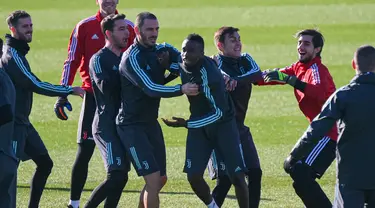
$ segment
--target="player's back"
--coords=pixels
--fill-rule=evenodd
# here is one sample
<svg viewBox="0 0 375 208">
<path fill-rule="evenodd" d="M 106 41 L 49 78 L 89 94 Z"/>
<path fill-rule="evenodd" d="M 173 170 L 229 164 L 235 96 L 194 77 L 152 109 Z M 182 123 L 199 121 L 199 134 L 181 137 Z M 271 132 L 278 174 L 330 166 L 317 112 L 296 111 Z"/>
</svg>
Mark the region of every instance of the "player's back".
<svg viewBox="0 0 375 208">
<path fill-rule="evenodd" d="M 92 82 L 92 86 L 97 107 L 96 110 L 93 123 L 93 127 L 95 127 L 96 131 L 104 131 L 110 128 L 115 129 L 115 121 L 121 102 L 120 81 L 118 67 L 122 56 L 118 56 L 108 49 L 109 48 L 104 47 L 94 54 L 90 62 L 90 75 Z"/>
<path fill-rule="evenodd" d="M 340 182 L 357 188 L 366 189 L 375 189 L 375 130 L 374 126 L 375 110 L 375 73 L 366 73 L 355 77 L 350 84 L 338 90 L 337 95 L 337 102 L 338 110 L 341 114 L 342 118 L 338 123 L 340 134 L 338 141 L 338 149 L 337 153 L 338 159 L 338 175 Z"/>
</svg>

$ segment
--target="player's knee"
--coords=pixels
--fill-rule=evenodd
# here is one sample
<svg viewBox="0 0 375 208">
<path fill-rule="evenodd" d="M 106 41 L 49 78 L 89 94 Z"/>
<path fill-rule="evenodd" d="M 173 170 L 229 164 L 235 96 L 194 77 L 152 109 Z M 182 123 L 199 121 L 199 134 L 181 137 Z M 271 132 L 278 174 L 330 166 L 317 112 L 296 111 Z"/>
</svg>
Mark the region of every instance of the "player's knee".
<svg viewBox="0 0 375 208">
<path fill-rule="evenodd" d="M 246 185 L 245 174 L 242 172 L 236 172 L 238 173 L 231 174 L 230 177 L 231 181 L 234 187 L 235 186 L 248 186 Z"/>
<path fill-rule="evenodd" d="M 203 175 L 201 174 L 187 174 L 187 178 L 190 184 L 194 184 L 203 180 L 204 180 L 203 177 Z"/>
<path fill-rule="evenodd" d="M 315 181 L 315 179 L 312 175 L 312 172 L 311 167 L 301 163 L 297 163 L 293 168 L 293 169 L 290 173 L 291 178 L 293 179 L 294 183 L 300 184 L 301 183 L 305 183 L 303 184 L 309 183 L 313 181 Z"/>
<path fill-rule="evenodd" d="M 45 154 L 47 155 L 42 155 L 35 159 L 34 161 L 35 161 L 37 166 L 37 170 L 46 174 L 47 175 L 49 175 L 51 173 L 53 166 L 54 165 L 52 160 L 49 155 L 50 154 Z"/>
<path fill-rule="evenodd" d="M 160 189 L 162 189 L 165 185 L 166 184 L 168 179 L 166 175 L 162 176 L 161 177 L 161 185 Z"/>
<path fill-rule="evenodd" d="M 262 169 L 260 168 L 251 168 L 246 174 L 248 178 L 248 180 L 254 183 L 260 182 L 262 178 Z"/>
<path fill-rule="evenodd" d="M 163 180 L 161 176 L 159 171 L 154 173 L 153 173 L 146 176 L 145 177 L 146 184 L 146 188 L 148 192 L 153 191 L 159 192 L 161 188 L 162 184 L 162 180 Z"/>
<path fill-rule="evenodd" d="M 112 188 L 119 187 L 125 187 L 126 184 L 128 180 L 128 173 L 124 171 L 116 170 L 114 171 L 112 171 L 107 174 L 107 182 L 108 186 Z"/>
</svg>

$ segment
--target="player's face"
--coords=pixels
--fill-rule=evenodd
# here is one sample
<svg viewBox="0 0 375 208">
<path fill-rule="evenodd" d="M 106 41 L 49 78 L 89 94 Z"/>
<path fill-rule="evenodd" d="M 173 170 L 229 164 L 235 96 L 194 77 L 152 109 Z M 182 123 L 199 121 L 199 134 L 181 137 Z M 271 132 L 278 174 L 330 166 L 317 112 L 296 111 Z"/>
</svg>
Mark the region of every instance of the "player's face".
<svg viewBox="0 0 375 208">
<path fill-rule="evenodd" d="M 226 34 L 225 36 L 224 43 L 222 49 L 223 55 L 226 56 L 230 57 L 237 58 L 241 56 L 242 46 L 242 44 L 239 33 L 237 32 L 232 33 L 234 34 Z"/>
<path fill-rule="evenodd" d="M 98 0 L 96 1 L 99 6 L 100 10 L 101 13 L 107 15 L 113 14 L 115 13 L 118 2 L 118 0 Z"/>
<path fill-rule="evenodd" d="M 299 56 L 299 61 L 303 63 L 309 62 L 311 60 L 316 57 L 316 55 L 320 50 L 320 48 L 314 48 L 313 41 L 312 43 L 313 36 L 307 35 L 301 35 L 298 40 L 297 49 Z"/>
<path fill-rule="evenodd" d="M 126 48 L 129 36 L 128 26 L 125 20 L 116 20 L 114 24 L 114 26 L 112 34 L 112 39 L 113 43 L 116 47 L 121 48 L 121 49 Z"/>
<path fill-rule="evenodd" d="M 32 40 L 33 26 L 32 21 L 30 17 L 26 17 L 28 18 L 20 18 L 16 26 L 11 28 L 11 29 L 14 34 L 15 38 L 26 41 L 28 43 L 30 43 Z"/>
<path fill-rule="evenodd" d="M 182 44 L 182 51 L 181 55 L 182 59 L 184 65 L 189 67 L 190 66 L 194 66 L 202 57 L 203 59 L 204 53 L 201 45 L 195 41 L 184 40 Z"/>
<path fill-rule="evenodd" d="M 156 45 L 156 42 L 158 37 L 159 27 L 158 20 L 148 19 L 146 19 L 145 18 L 144 23 L 140 29 L 139 33 L 140 39 L 141 42 L 145 45 L 149 47 L 152 47 Z"/>
</svg>

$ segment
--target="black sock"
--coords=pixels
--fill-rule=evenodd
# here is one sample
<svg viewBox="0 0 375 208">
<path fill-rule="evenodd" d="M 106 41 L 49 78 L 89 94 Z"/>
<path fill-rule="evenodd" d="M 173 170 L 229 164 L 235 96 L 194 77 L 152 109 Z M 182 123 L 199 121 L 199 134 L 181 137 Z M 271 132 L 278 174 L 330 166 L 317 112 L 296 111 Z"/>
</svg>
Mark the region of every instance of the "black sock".
<svg viewBox="0 0 375 208">
<path fill-rule="evenodd" d="M 78 200 L 80 199 L 83 188 L 86 182 L 88 170 L 88 164 L 93 154 L 95 147 L 95 143 L 93 142 L 88 142 L 84 143 L 79 143 L 75 162 L 73 166 L 71 180 L 71 188 L 70 199 L 73 200 Z"/>
<path fill-rule="evenodd" d="M 41 197 L 42 194 L 46 184 L 48 176 L 50 175 L 53 165 L 52 159 L 50 158 L 49 154 L 45 154 L 47 155 L 41 155 L 31 159 L 35 162 L 37 166 L 36 170 L 32 179 L 30 197 L 29 206 L 27 207 L 32 208 L 38 208 Z"/>
<path fill-rule="evenodd" d="M 228 175 L 222 175 L 217 178 L 217 183 L 212 193 L 212 197 L 213 197 L 217 205 L 220 207 L 222 206 L 227 195 L 230 189 L 232 184 L 230 179 Z"/>
<path fill-rule="evenodd" d="M 98 207 L 100 203 L 104 201 L 106 198 L 106 201 L 104 207 L 107 208 L 116 208 L 122 193 L 122 191 L 125 186 L 127 182 L 128 178 L 127 172 L 121 171 L 117 170 L 119 171 L 113 171 L 107 174 L 107 179 L 103 182 L 97 187 L 95 189 L 92 193 L 86 205 L 85 204 L 85 208 L 93 208 Z"/>
</svg>

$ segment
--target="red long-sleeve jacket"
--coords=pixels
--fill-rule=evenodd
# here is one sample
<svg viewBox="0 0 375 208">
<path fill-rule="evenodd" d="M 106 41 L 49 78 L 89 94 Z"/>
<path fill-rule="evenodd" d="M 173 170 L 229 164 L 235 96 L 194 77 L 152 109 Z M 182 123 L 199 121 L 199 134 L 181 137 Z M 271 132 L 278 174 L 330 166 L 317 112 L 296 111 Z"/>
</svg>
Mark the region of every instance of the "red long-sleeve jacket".
<svg viewBox="0 0 375 208">
<path fill-rule="evenodd" d="M 329 72 L 327 67 L 321 63 L 321 57 L 316 57 L 308 63 L 297 62 L 285 68 L 279 70 L 284 73 L 292 76 L 296 76 L 299 80 L 306 83 L 306 86 L 303 93 L 299 89 L 294 89 L 294 93 L 299 105 L 300 109 L 309 121 L 310 123 L 320 112 L 322 107 L 325 102 L 336 90 L 334 82 Z M 333 140 L 337 142 L 338 132 L 336 124 L 332 129 L 327 136 Z M 259 82 L 258 85 L 271 85 L 278 84 L 280 83 L 271 82 L 269 83 Z"/>
<path fill-rule="evenodd" d="M 80 74 L 82 81 L 82 88 L 88 92 L 92 92 L 92 88 L 91 83 L 89 72 L 89 63 L 92 56 L 100 49 L 104 47 L 105 43 L 105 39 L 104 35 L 101 30 L 100 22 L 101 22 L 103 18 L 98 10 L 96 15 L 84 19 L 77 24 L 72 32 L 69 43 L 68 48 L 68 56 L 64 63 L 63 71 L 61 81 L 61 85 L 72 85 L 76 73 L 79 67 Z M 128 24 L 129 36 L 127 48 L 132 45 L 135 38 L 134 25 L 130 20 L 126 20 Z"/>
</svg>

